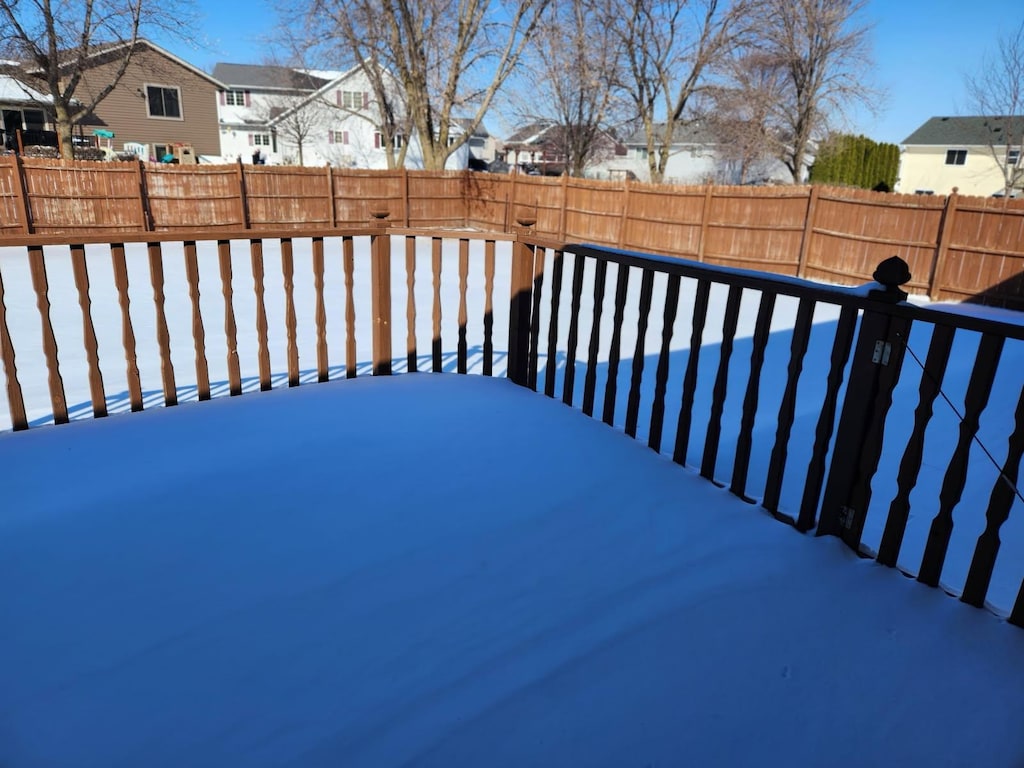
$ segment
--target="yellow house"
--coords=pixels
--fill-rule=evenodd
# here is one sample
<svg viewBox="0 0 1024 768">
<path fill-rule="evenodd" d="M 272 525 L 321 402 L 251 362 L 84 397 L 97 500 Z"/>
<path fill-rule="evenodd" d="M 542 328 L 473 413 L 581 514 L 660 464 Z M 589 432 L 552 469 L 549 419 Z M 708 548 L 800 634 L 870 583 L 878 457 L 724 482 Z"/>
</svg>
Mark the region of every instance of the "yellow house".
<svg viewBox="0 0 1024 768">
<path fill-rule="evenodd" d="M 1024 160 L 1021 156 L 1024 137 L 1024 116 L 1010 117 L 967 116 L 963 117 L 932 117 L 902 142 L 899 175 L 895 191 L 905 193 L 936 194 L 950 194 L 955 186 L 962 195 L 988 196 L 1004 194 L 1007 177 L 1013 182 L 1013 196 L 1022 196 L 1024 185 Z"/>
</svg>

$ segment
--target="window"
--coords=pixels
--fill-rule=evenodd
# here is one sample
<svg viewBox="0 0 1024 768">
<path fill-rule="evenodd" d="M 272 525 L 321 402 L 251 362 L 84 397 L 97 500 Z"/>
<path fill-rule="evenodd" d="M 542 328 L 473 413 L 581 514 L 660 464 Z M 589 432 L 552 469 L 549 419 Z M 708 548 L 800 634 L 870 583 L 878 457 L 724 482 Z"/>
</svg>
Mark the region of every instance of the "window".
<svg viewBox="0 0 1024 768">
<path fill-rule="evenodd" d="M 368 106 L 368 94 L 364 92 L 346 91 L 339 90 L 337 93 L 337 99 L 338 105 L 346 109 L 357 110 L 362 109 Z"/>
<path fill-rule="evenodd" d="M 225 104 L 231 106 L 245 106 L 245 92 L 240 90 L 228 90 L 225 95 Z"/>
<path fill-rule="evenodd" d="M 1021 149 L 1017 148 L 1012 148 L 1007 150 L 1007 159 L 1006 157 L 1007 166 L 1014 167 L 1019 164 L 1021 155 Z"/>
<path fill-rule="evenodd" d="M 169 87 L 146 85 L 148 112 L 150 117 L 181 119 L 180 90 L 175 87 Z"/>
<path fill-rule="evenodd" d="M 959 149 L 952 149 L 947 150 L 945 164 L 948 165 L 964 165 L 966 160 L 967 150 Z"/>
<path fill-rule="evenodd" d="M 252 138 L 251 144 L 258 146 L 271 146 L 271 140 L 269 134 L 252 134 L 251 138 Z"/>
<path fill-rule="evenodd" d="M 341 144 L 345 145 L 349 144 L 349 132 L 346 130 L 331 130 L 328 137 L 329 143 L 336 144 Z"/>
<path fill-rule="evenodd" d="M 393 148 L 397 150 L 402 148 L 404 144 L 404 137 L 400 134 L 393 137 L 392 142 Z"/>
</svg>

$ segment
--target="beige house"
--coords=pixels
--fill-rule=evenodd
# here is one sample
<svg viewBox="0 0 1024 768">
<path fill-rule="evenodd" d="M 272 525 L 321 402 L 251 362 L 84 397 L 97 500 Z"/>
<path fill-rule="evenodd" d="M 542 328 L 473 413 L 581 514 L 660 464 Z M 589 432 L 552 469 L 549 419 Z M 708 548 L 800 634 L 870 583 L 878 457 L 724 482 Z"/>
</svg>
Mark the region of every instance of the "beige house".
<svg viewBox="0 0 1024 768">
<path fill-rule="evenodd" d="M 136 43 L 126 70 L 114 89 L 97 106 L 92 114 L 80 120 L 73 130 L 77 142 L 91 142 L 98 132 L 103 137 L 99 144 L 116 152 L 134 153 L 142 159 L 159 159 L 171 154 L 182 155 L 181 148 L 191 148 L 188 159 L 203 154 L 218 155 L 220 147 L 217 108 L 217 94 L 226 87 L 213 77 L 151 42 L 140 39 Z M 113 80 L 129 42 L 97 47 L 89 56 L 88 65 L 75 92 L 75 100 L 82 105 L 92 103 L 93 97 Z M 39 74 L 30 70 L 23 74 L 38 92 L 44 90 L 31 79 Z"/>
<path fill-rule="evenodd" d="M 931 118 L 902 142 L 899 176 L 895 192 L 947 195 L 955 188 L 963 195 L 988 196 L 1004 194 L 1006 172 L 1013 181 L 1015 195 L 1020 196 L 1024 187 L 1024 163 L 1022 141 L 1024 134 L 1024 117 L 935 117 Z"/>
</svg>

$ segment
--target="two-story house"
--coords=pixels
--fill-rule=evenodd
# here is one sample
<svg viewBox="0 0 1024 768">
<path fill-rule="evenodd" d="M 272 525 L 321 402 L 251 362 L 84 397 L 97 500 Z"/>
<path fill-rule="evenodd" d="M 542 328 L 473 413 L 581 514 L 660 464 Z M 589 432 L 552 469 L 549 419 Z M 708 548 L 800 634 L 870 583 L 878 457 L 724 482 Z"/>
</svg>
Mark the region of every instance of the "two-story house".
<svg viewBox="0 0 1024 768">
<path fill-rule="evenodd" d="M 1024 116 L 1006 117 L 963 116 L 959 117 L 932 117 L 901 142 L 900 170 L 895 192 L 948 195 L 955 186 L 961 194 L 983 196 L 1004 195 L 1005 185 L 1004 167 L 1009 166 L 1016 171 L 1015 195 L 1024 195 L 1024 160 L 1022 156 L 1024 136 Z"/>
<path fill-rule="evenodd" d="M 252 162 L 254 157 L 265 163 L 279 164 L 298 161 L 278 146 L 272 124 L 274 118 L 306 102 L 310 96 L 338 76 L 336 72 L 309 72 L 285 66 L 221 63 L 216 63 L 212 76 L 226 85 L 217 95 L 217 110 L 219 127 L 220 153 L 223 158 L 233 161 L 240 158 L 245 162 Z"/>
<path fill-rule="evenodd" d="M 0 74 L 0 149 L 13 151 L 19 149 L 19 137 L 23 146 L 41 143 L 55 143 L 52 121 L 52 98 L 42 93 L 10 75 Z"/>
<path fill-rule="evenodd" d="M 113 151 L 133 153 L 144 159 L 159 159 L 173 155 L 192 159 L 199 154 L 216 155 L 219 151 L 216 109 L 216 95 L 224 86 L 209 75 L 150 41 L 140 38 L 135 43 L 125 42 L 97 46 L 90 51 L 75 91 L 75 101 L 82 105 L 93 104 L 96 96 L 114 80 L 128 46 L 133 46 L 129 63 L 112 91 L 98 103 L 92 113 L 78 120 L 73 132 L 76 136 L 91 137 L 97 130 L 104 138 L 104 145 Z M 28 66 L 18 76 L 37 91 L 40 108 L 45 111 L 50 99 L 44 96 L 45 85 L 36 81 L 40 74 Z M 29 128 L 29 118 L 38 114 L 22 109 L 22 121 Z M 15 117 L 12 113 L 9 118 L 13 124 Z"/>
</svg>

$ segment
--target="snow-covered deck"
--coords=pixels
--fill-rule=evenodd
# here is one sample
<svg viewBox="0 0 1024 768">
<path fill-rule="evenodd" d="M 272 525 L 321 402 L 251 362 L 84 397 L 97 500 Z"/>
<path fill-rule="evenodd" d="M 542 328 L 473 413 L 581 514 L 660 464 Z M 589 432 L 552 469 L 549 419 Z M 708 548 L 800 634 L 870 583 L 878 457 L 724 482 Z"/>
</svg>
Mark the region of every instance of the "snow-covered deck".
<svg viewBox="0 0 1024 768">
<path fill-rule="evenodd" d="M 5 508 L 0 523 L 0 764 L 6 766 L 343 766 L 1020 765 L 1024 757 L 1024 632 L 855 555 L 835 539 L 803 536 L 619 432 L 502 379 L 418 374 L 330 383 L 0 436 Z"/>
</svg>

